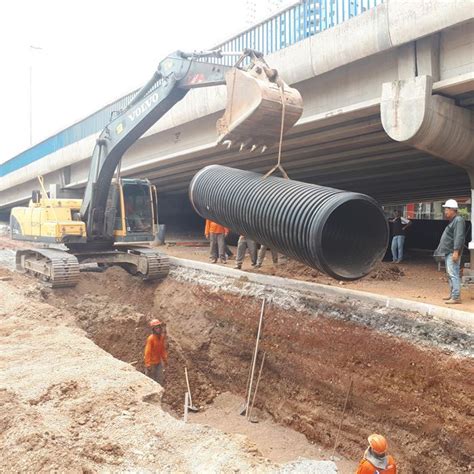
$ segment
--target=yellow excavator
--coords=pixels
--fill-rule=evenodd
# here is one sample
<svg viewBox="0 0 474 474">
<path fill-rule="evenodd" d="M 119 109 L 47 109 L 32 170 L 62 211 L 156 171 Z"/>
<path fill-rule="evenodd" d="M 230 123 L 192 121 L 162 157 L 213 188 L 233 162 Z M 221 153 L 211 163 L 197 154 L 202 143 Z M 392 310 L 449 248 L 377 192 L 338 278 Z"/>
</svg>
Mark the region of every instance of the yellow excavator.
<svg viewBox="0 0 474 474">
<path fill-rule="evenodd" d="M 168 274 L 169 265 L 167 257 L 148 245 L 158 233 L 157 190 L 148 180 L 114 177 L 122 156 L 130 146 L 193 88 L 227 84 L 228 99 L 224 115 L 217 123 L 218 143 L 235 144 L 242 148 L 269 147 L 278 142 L 282 135 L 296 123 L 302 112 L 302 100 L 299 92 L 284 83 L 276 71 L 268 66 L 261 54 L 251 50 L 245 50 L 234 67 L 211 63 L 208 58 L 222 58 L 226 53 L 215 51 L 195 53 L 175 52 L 161 61 L 154 75 L 136 95 L 127 107 L 115 114 L 98 138 L 92 156 L 88 180 L 83 199 L 57 199 L 48 197 L 43 185 L 42 192 L 34 191 L 28 207 L 16 207 L 11 210 L 10 225 L 12 239 L 53 245 L 18 250 L 16 254 L 16 266 L 18 270 L 31 273 L 53 287 L 69 287 L 77 284 L 81 264 L 94 262 L 100 266 L 118 265 L 147 281 L 162 278 Z"/>
</svg>

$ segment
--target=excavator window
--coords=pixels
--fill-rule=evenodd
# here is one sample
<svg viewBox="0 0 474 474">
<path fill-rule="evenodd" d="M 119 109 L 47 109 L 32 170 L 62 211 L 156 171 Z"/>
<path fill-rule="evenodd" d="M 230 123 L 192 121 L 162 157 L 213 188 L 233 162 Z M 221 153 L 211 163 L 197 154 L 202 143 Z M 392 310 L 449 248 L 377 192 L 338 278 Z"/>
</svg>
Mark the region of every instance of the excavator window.
<svg viewBox="0 0 474 474">
<path fill-rule="evenodd" d="M 125 216 L 127 232 L 134 233 L 152 233 L 153 229 L 153 218 L 152 207 L 150 197 L 149 183 L 132 183 L 134 184 L 123 183 L 123 193 L 125 209 Z"/>
</svg>

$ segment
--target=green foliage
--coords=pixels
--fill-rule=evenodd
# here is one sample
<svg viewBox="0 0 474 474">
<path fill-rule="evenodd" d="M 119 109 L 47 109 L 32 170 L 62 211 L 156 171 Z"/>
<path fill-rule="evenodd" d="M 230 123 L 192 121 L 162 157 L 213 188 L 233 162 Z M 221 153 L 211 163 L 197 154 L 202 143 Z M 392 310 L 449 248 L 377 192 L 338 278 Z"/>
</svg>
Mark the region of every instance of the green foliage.
<svg viewBox="0 0 474 474">
<path fill-rule="evenodd" d="M 470 211 L 465 207 L 458 209 L 458 214 L 466 220 L 470 220 L 471 218 Z"/>
</svg>

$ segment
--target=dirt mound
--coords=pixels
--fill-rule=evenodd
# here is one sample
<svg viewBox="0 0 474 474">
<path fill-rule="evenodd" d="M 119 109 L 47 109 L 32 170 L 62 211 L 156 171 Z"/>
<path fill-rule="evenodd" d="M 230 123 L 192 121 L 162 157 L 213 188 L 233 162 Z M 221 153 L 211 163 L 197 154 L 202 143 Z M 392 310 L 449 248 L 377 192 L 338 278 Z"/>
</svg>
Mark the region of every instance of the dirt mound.
<svg viewBox="0 0 474 474">
<path fill-rule="evenodd" d="M 387 264 L 381 263 L 370 273 L 368 277 L 375 280 L 382 281 L 397 281 L 401 279 L 405 274 L 401 268 L 395 264 Z"/>
<path fill-rule="evenodd" d="M 324 278 L 328 278 L 327 276 L 315 269 L 294 260 L 289 259 L 285 259 L 280 263 L 272 268 L 271 270 L 266 272 L 276 276 L 287 277 L 308 281 L 314 281 L 318 279 Z"/>
<path fill-rule="evenodd" d="M 325 274 L 313 268 L 291 259 L 285 260 L 271 267 L 265 268 L 264 273 L 282 277 L 333 285 L 338 283 L 336 281 Z M 405 274 L 403 270 L 396 265 L 380 262 L 370 274 L 362 279 L 372 279 L 378 281 L 399 281 Z"/>
</svg>

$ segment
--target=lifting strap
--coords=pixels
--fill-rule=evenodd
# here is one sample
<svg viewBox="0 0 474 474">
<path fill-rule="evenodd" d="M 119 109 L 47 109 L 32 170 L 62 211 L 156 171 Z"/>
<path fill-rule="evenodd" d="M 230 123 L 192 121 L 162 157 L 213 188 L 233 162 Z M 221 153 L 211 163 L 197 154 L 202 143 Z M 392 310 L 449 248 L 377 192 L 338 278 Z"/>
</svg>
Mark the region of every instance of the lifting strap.
<svg viewBox="0 0 474 474">
<path fill-rule="evenodd" d="M 272 174 L 277 170 L 281 170 L 280 171 L 285 179 L 290 179 L 288 175 L 281 164 L 281 157 L 283 137 L 284 126 L 285 114 L 285 104 L 284 89 L 284 85 L 282 81 L 279 81 L 278 86 L 279 84 L 281 98 L 282 102 L 282 111 L 281 126 L 279 143 L 277 164 L 268 172 L 264 175 L 263 180 Z"/>
</svg>

